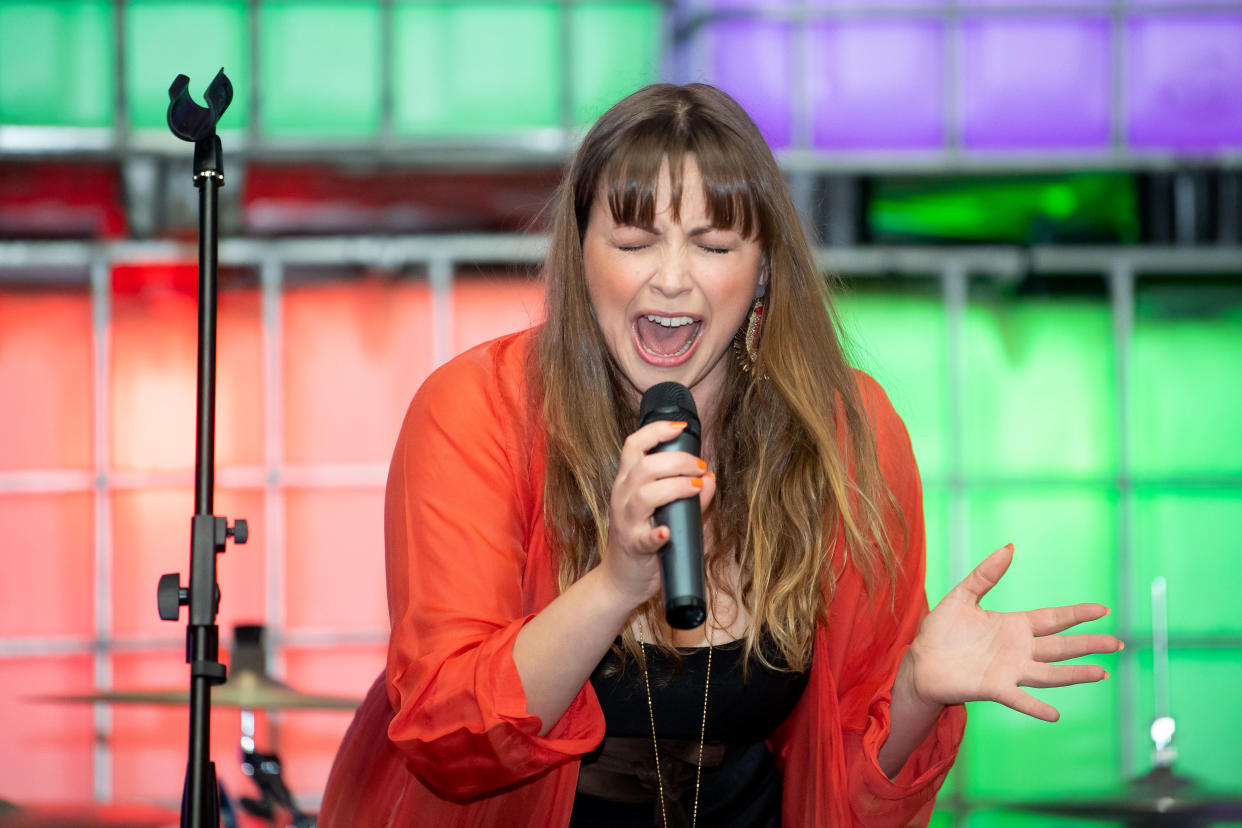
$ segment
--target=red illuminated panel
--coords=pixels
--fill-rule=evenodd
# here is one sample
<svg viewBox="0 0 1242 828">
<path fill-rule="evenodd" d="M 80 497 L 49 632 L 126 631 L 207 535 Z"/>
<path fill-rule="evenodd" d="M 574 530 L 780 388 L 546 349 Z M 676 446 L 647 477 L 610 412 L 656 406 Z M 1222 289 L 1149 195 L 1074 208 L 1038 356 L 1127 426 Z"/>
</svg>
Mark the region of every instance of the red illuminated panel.
<svg viewBox="0 0 1242 828">
<path fill-rule="evenodd" d="M 18 804 L 58 802 L 88 802 L 92 795 L 94 725 L 91 705 L 71 705 L 32 701 L 35 696 L 90 692 L 93 686 L 92 658 L 88 655 L 57 657 L 0 659 L 0 797 Z"/>
<path fill-rule="evenodd" d="M 378 487 L 372 490 L 295 490 L 288 493 L 286 501 L 287 527 L 286 584 L 287 627 L 292 630 L 335 632 L 387 632 L 389 628 L 384 575 L 383 515 L 383 491 Z"/>
<path fill-rule="evenodd" d="M 18 291 L 0 291 L 0 387 L 6 389 L 0 412 L 0 469 L 89 468 L 92 464 L 92 339 L 90 297 L 86 292 Z"/>
<path fill-rule="evenodd" d="M 509 274 L 497 273 L 458 277 L 453 284 L 452 348 L 455 355 L 475 345 L 506 333 L 526 329 L 544 319 L 544 291 L 542 282 Z"/>
<path fill-rule="evenodd" d="M 352 720 L 352 711 L 292 711 L 282 715 L 278 730 L 281 757 L 287 782 L 296 795 L 320 797 L 342 736 Z M 285 648 L 284 653 L 288 682 L 298 690 L 357 698 L 359 702 L 384 667 L 386 647 L 382 642 L 371 645 L 324 648 Z"/>
<path fill-rule="evenodd" d="M 114 466 L 126 469 L 191 469 L 194 462 L 197 386 L 197 265 L 177 264 L 119 265 L 113 271 L 112 384 L 112 441 Z M 262 463 L 262 364 L 260 301 L 257 289 L 221 289 L 218 301 L 215 458 L 218 466 Z"/>
<path fill-rule="evenodd" d="M 157 584 L 163 573 L 179 572 L 182 586 L 189 585 L 191 523 L 194 507 L 192 488 L 188 485 L 184 490 L 144 490 L 116 492 L 113 497 L 113 623 L 116 636 L 154 636 L 179 641 L 187 619 L 187 609 L 182 609 L 179 624 L 159 620 L 157 608 Z M 235 623 L 262 622 L 265 616 L 266 564 L 264 537 L 263 498 L 261 492 L 216 489 L 214 514 L 228 517 L 230 524 L 238 517 L 247 519 L 250 528 L 248 544 L 237 546 L 230 540 L 225 553 L 216 556 L 217 576 L 222 596 L 217 624 L 226 631 Z"/>
<path fill-rule="evenodd" d="M 94 541 L 91 494 L 83 493 L 59 495 L 0 495 L 0 526 L 4 527 L 4 598 L 0 602 L 0 637 L 23 636 L 59 636 L 94 637 Z"/>
<path fill-rule="evenodd" d="M 113 793 L 116 800 L 176 806 L 180 801 L 188 757 L 189 708 L 187 702 L 173 705 L 146 705 L 118 704 L 112 706 Z M 116 653 L 112 656 L 113 687 L 118 690 L 156 690 L 189 691 L 189 673 L 182 648 L 163 651 Z M 251 792 L 239 763 L 240 713 L 237 709 L 214 708 L 210 718 L 210 751 L 219 779 L 233 797 L 239 791 Z"/>
<path fill-rule="evenodd" d="M 291 288 L 284 295 L 285 437 L 287 458 L 293 462 L 387 463 L 404 413 L 413 393 L 432 368 L 432 334 L 429 290 L 424 282 L 375 277 Z"/>
</svg>

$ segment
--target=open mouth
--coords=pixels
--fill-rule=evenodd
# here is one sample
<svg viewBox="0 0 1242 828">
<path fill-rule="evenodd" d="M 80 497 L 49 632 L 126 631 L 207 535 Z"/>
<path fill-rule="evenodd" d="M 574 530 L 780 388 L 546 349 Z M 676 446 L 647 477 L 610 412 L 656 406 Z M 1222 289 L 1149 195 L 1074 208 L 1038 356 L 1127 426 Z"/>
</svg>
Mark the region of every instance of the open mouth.
<svg viewBox="0 0 1242 828">
<path fill-rule="evenodd" d="M 654 314 L 646 314 L 635 319 L 634 327 L 636 340 L 642 352 L 654 361 L 661 363 L 673 361 L 688 354 L 697 341 L 701 325 L 701 321 L 685 315 L 669 316 Z"/>
</svg>

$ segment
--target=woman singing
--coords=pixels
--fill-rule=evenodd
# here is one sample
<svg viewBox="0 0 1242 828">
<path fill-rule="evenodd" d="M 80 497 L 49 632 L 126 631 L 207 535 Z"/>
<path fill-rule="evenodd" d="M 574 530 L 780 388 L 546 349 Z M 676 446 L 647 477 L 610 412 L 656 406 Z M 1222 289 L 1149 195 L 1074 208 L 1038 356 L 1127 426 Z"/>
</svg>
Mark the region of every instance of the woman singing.
<svg viewBox="0 0 1242 828">
<path fill-rule="evenodd" d="M 385 498 L 388 594 L 392 628 L 387 665 L 345 737 L 326 791 L 320 826 L 889 826 L 926 823 L 964 731 L 966 700 L 993 700 L 1040 719 L 1055 720 L 1057 711 L 1021 690 L 1102 680 L 1101 667 L 1052 663 L 1121 648 L 1112 635 L 1056 635 L 1108 611 L 1097 603 L 1001 614 L 977 606 L 1010 564 L 1012 546 L 994 551 L 929 614 L 925 596 L 922 491 L 907 431 L 876 381 L 847 365 L 825 285 L 775 160 L 752 121 L 732 99 L 712 87 L 657 85 L 640 90 L 608 110 L 585 137 L 556 196 L 551 242 L 544 268 L 547 320 L 538 327 L 479 346 L 438 369 L 415 395 L 396 445 Z M 659 554 L 670 530 L 654 519 L 656 507 L 697 496 L 702 510 L 708 620 L 695 630 L 670 629 L 663 616 Z M 680 422 L 638 423 L 642 392 L 667 380 L 689 387 L 701 425 L 701 452 L 650 452 L 687 426 Z"/>
</svg>

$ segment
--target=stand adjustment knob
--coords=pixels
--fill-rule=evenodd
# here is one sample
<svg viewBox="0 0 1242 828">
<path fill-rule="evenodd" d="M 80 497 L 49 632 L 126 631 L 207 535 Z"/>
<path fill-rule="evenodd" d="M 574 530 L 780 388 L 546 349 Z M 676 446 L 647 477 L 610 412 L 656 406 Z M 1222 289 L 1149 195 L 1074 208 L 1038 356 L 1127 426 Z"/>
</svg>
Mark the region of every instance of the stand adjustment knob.
<svg viewBox="0 0 1242 828">
<path fill-rule="evenodd" d="M 181 587 L 179 581 L 179 573 L 168 573 L 160 577 L 157 589 L 157 594 L 159 615 L 162 620 L 171 621 L 178 620 L 180 606 L 187 604 L 189 600 L 189 593 L 188 589 Z"/>
<path fill-rule="evenodd" d="M 232 526 L 226 530 L 227 535 L 233 538 L 236 544 L 246 544 L 248 537 L 248 525 L 245 519 L 237 519 Z"/>
</svg>

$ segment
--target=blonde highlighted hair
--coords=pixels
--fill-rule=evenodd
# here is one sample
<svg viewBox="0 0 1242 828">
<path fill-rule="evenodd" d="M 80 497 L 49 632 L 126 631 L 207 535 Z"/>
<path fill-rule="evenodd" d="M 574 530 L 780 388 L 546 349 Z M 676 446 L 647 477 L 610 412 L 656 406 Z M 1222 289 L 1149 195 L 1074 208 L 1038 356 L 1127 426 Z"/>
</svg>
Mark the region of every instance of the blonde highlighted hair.
<svg viewBox="0 0 1242 828">
<path fill-rule="evenodd" d="M 545 264 L 547 320 L 540 328 L 529 371 L 546 436 L 545 517 L 550 543 L 559 556 L 559 580 L 562 590 L 596 565 L 608 536 L 609 500 L 623 439 L 638 426 L 634 390 L 611 355 L 596 322 L 588 296 L 581 243 L 594 199 L 605 198 L 616 222 L 641 226 L 652 224 L 659 170 L 667 162 L 674 214 L 680 202 L 682 165 L 690 157 L 698 164 L 711 223 L 759 240 L 768 277 L 764 323 L 755 369 L 744 373 L 732 358 L 715 421 L 703 424 L 714 436 L 717 493 L 704 521 L 711 552 L 706 562 L 709 582 L 726 588 L 725 569 L 741 573 L 734 597 L 753 619 L 744 641 L 745 653 L 772 667 L 770 641 L 785 664 L 798 672 L 809 667 L 816 625 L 823 619 L 844 561 L 830 561 L 829 550 L 840 532 L 849 558 L 871 588 L 880 572 L 892 579 L 897 563 L 883 520 L 891 500 L 880 474 L 873 429 L 859 397 L 856 378 L 844 354 L 828 292 L 777 164 L 754 123 L 731 97 L 708 85 L 646 86 L 609 109 L 586 135 L 555 197 L 551 244 Z M 643 607 L 649 629 L 660 631 L 658 599 Z M 636 656 L 638 647 L 627 629 L 624 649 Z"/>
</svg>

